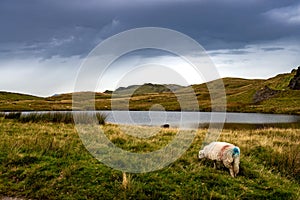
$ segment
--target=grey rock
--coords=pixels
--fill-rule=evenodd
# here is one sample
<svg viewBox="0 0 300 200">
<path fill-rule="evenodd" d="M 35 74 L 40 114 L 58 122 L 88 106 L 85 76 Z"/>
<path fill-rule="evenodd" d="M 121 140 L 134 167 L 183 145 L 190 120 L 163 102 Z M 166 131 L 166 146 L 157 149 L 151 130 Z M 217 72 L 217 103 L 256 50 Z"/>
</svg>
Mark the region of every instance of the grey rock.
<svg viewBox="0 0 300 200">
<path fill-rule="evenodd" d="M 292 78 L 288 86 L 290 89 L 295 90 L 300 90 L 300 66 L 299 66 L 294 77 Z M 294 72 L 294 71 L 295 70 L 291 71 Z"/>
<path fill-rule="evenodd" d="M 274 90 L 270 88 L 267 86 L 266 86 L 260 90 L 256 91 L 256 92 L 253 97 L 253 101 L 254 103 L 258 103 L 260 102 L 268 99 L 271 98 L 280 92 L 281 91 L 275 90 Z"/>
</svg>

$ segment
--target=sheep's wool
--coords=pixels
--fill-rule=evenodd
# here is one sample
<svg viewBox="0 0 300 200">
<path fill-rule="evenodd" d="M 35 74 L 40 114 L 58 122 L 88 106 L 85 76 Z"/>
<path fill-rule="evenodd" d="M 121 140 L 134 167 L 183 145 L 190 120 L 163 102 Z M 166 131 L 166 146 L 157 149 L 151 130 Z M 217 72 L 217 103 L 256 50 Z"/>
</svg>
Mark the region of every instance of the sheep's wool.
<svg viewBox="0 0 300 200">
<path fill-rule="evenodd" d="M 203 151 L 205 156 L 206 157 L 212 160 L 214 160 L 221 161 L 223 156 L 224 156 L 225 151 L 229 148 L 234 148 L 235 146 L 231 144 L 224 142 L 213 142 L 208 145 L 204 147 Z"/>
<path fill-rule="evenodd" d="M 224 142 L 213 142 L 208 145 L 204 147 L 204 149 L 199 151 L 199 159 L 206 157 L 206 158 L 217 161 L 222 161 L 226 168 L 227 167 L 230 171 L 230 173 L 233 177 L 237 175 L 239 171 L 240 153 L 240 149 L 232 144 Z"/>
</svg>

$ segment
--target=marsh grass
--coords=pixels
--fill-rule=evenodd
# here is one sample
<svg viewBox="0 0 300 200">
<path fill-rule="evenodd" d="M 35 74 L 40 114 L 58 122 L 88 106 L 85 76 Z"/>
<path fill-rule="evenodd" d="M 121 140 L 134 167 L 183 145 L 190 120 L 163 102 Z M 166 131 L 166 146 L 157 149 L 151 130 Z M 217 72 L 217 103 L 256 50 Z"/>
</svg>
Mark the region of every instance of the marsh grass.
<svg viewBox="0 0 300 200">
<path fill-rule="evenodd" d="M 0 112 L 0 118 L 3 117 L 5 117 L 5 113 L 4 112 Z"/>
<path fill-rule="evenodd" d="M 4 114 L 4 118 L 7 119 L 19 119 L 21 115 L 21 112 L 9 112 L 11 113 Z"/>
<path fill-rule="evenodd" d="M 41 122 L 48 123 L 46 122 L 59 123 L 74 124 L 73 116 L 73 112 L 36 112 L 28 113 L 14 112 L 10 112 L 6 114 L 1 115 L 6 119 L 14 119 L 20 122 L 26 123 L 29 122 L 33 122 L 38 123 L 36 122 Z M 90 123 L 91 113 L 81 112 L 76 114 L 76 116 L 79 116 L 81 124 L 82 123 Z M 95 114 L 98 124 L 104 125 L 106 121 L 107 117 L 108 116 L 104 113 L 97 112 Z"/>
<path fill-rule="evenodd" d="M 25 123 L 28 122 L 45 122 L 62 123 L 73 123 L 73 118 L 72 113 L 68 112 L 61 112 L 63 113 L 55 112 L 48 112 L 44 113 L 34 113 L 22 114 L 18 120 L 21 122 Z"/>
<path fill-rule="evenodd" d="M 123 173 L 106 166 L 93 158 L 85 148 L 76 132 L 73 124 L 36 122 L 22 123 L 17 120 L 0 118 L 0 194 L 4 196 L 17 197 L 32 199 L 300 199 L 300 183 L 299 176 L 298 147 L 300 135 L 300 129 L 269 128 L 254 130 L 234 130 L 224 129 L 219 140 L 231 142 L 239 146 L 241 150 L 241 170 L 237 178 L 232 178 L 227 170 L 221 165 L 216 169 L 212 168 L 212 164 L 209 160 L 198 161 L 197 156 L 207 129 L 199 129 L 195 138 L 189 149 L 175 162 L 159 171 L 137 174 L 125 173 L 125 179 Z M 115 125 L 108 124 L 100 127 L 105 131 L 106 136 L 116 145 L 129 151 L 136 152 L 149 152 L 166 145 L 176 134 L 176 129 L 162 129 L 154 136 L 147 138 L 134 139 L 134 137 L 126 135 L 123 130 Z M 287 170 L 290 165 L 294 165 L 294 170 Z"/>
<path fill-rule="evenodd" d="M 105 125 L 106 121 L 106 120 L 108 116 L 107 114 L 98 112 L 94 113 L 84 112 L 77 112 L 76 114 L 75 112 L 76 120 L 77 118 L 76 123 L 84 124 L 88 124 L 93 123 L 96 118 L 98 124 L 103 125 Z"/>
</svg>

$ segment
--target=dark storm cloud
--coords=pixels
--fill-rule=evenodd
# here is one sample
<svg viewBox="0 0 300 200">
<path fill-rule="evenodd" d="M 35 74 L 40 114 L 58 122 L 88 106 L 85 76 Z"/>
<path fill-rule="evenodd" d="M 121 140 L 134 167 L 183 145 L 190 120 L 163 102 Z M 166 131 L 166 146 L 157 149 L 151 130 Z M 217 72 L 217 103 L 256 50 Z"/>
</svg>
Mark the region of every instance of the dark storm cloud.
<svg viewBox="0 0 300 200">
<path fill-rule="evenodd" d="M 170 28 L 184 33 L 195 39 L 208 50 L 229 49 L 235 49 L 242 48 L 249 44 L 288 38 L 300 38 L 300 24 L 297 20 L 297 12 L 294 8 L 299 6 L 298 1 L 290 0 L 273 0 L 261 1 L 257 0 L 239 1 L 235 0 L 221 1 L 214 0 L 186 1 L 156 0 L 147 2 L 138 0 L 128 1 L 115 0 L 109 1 L 55 0 L 29 0 L 25 1 L 9 0 L 1 0 L 0 5 L 0 55 L 4 52 L 5 56 L 18 55 L 41 57 L 45 59 L 55 56 L 68 57 L 76 55 L 84 56 L 102 40 L 121 31 L 136 27 L 155 26 Z M 284 14 L 285 18 L 279 17 L 281 12 L 288 13 L 292 10 L 293 15 Z"/>
<path fill-rule="evenodd" d="M 278 47 L 272 47 L 268 48 L 262 48 L 262 50 L 267 51 L 275 51 L 284 50 L 284 48 Z"/>
<path fill-rule="evenodd" d="M 79 1 L 23 1 L 5 0 L 0 2 L 0 22 L 1 26 L 0 39 L 1 48 L 9 46 L 12 53 L 17 53 L 24 54 L 33 52 L 36 56 L 49 57 L 57 55 L 66 57 L 74 55 L 80 55 L 85 54 L 93 48 L 102 38 L 114 33 L 114 27 L 116 22 L 111 14 L 110 16 L 110 11 L 101 7 L 85 6 L 82 0 L 83 5 L 79 5 Z"/>
<path fill-rule="evenodd" d="M 209 55 L 213 56 L 222 55 L 242 55 L 251 53 L 251 51 L 239 50 L 228 50 L 224 51 L 213 51 L 209 52 Z"/>
</svg>

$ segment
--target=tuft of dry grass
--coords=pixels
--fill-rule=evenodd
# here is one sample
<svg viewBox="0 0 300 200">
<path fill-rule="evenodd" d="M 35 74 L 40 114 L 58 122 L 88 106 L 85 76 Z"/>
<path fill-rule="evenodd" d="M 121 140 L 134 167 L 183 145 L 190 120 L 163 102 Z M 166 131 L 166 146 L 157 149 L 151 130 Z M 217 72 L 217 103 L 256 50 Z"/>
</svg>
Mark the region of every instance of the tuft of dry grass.
<svg viewBox="0 0 300 200">
<path fill-rule="evenodd" d="M 126 189 L 130 190 L 131 189 L 131 185 L 132 177 L 131 175 L 125 172 L 123 172 L 122 177 L 123 175 L 122 183 L 122 187 L 124 190 L 128 190 Z"/>
</svg>

